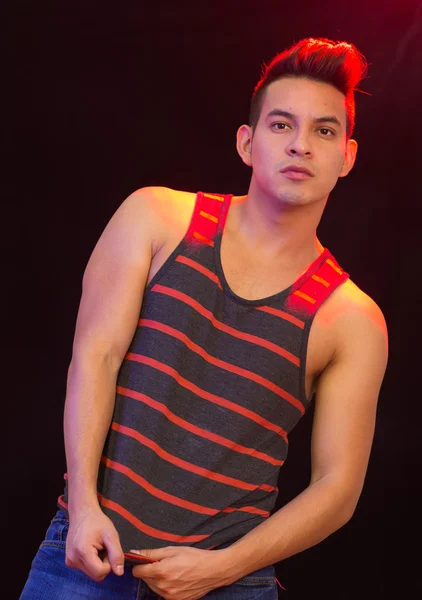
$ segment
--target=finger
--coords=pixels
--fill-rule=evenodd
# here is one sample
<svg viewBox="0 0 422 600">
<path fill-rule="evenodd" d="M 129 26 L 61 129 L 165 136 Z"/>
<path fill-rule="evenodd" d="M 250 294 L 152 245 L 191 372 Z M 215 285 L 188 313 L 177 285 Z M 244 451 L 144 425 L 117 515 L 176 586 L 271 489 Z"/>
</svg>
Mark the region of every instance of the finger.
<svg viewBox="0 0 422 600">
<path fill-rule="evenodd" d="M 117 531 L 115 531 L 105 536 L 103 541 L 106 548 L 107 556 L 111 569 L 115 574 L 119 576 L 123 574 L 124 570 L 124 556 Z"/>
<path fill-rule="evenodd" d="M 80 555 L 80 566 L 76 565 L 77 568 L 79 568 L 88 575 L 88 576 L 97 581 L 102 581 L 111 571 L 111 567 L 109 561 L 106 556 L 103 561 L 98 555 L 97 549 L 93 548 L 90 552 Z"/>
<path fill-rule="evenodd" d="M 153 580 L 158 576 L 157 570 L 157 566 L 153 564 L 148 564 L 146 563 L 144 564 L 137 565 L 132 568 L 132 572 L 133 576 L 137 578 L 141 578 L 146 581 L 149 579 Z"/>
<path fill-rule="evenodd" d="M 141 550 L 135 549 L 130 550 L 131 553 L 137 554 L 146 557 L 155 561 L 158 561 L 175 553 L 175 548 L 171 546 L 170 547 L 166 547 L 155 549 L 145 549 Z"/>
<path fill-rule="evenodd" d="M 111 570 L 110 566 L 108 562 L 104 565 L 95 548 L 91 548 L 91 552 L 87 550 L 74 550 L 66 553 L 65 560 L 66 565 L 71 568 L 80 570 L 93 579 L 98 581 L 104 578 Z"/>
</svg>

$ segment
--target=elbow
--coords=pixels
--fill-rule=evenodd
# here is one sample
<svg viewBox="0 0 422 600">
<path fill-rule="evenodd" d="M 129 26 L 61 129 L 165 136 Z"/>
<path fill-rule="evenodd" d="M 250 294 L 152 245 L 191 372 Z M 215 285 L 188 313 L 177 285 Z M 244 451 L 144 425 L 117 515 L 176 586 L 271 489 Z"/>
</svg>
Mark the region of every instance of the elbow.
<svg viewBox="0 0 422 600">
<path fill-rule="evenodd" d="M 88 347 L 82 348 L 78 348 L 74 348 L 69 366 L 68 373 L 84 371 L 87 369 L 90 370 L 97 367 L 105 368 L 111 372 L 116 373 L 119 371 L 123 359 L 110 349 L 106 349 L 101 347 Z"/>
<path fill-rule="evenodd" d="M 348 523 L 352 518 L 355 512 L 361 493 L 361 488 L 350 482 L 346 482 L 343 478 L 340 482 L 339 478 L 327 477 L 320 478 L 319 484 L 322 484 L 326 491 L 326 498 L 333 516 L 333 524 L 335 529 L 339 529 Z"/>
<path fill-rule="evenodd" d="M 351 520 L 355 513 L 359 498 L 360 494 L 356 497 L 356 490 L 355 493 L 352 493 L 343 498 L 343 501 L 341 502 L 340 515 L 340 527 L 344 526 Z"/>
<path fill-rule="evenodd" d="M 355 512 L 354 507 L 352 507 L 346 502 L 339 501 L 335 503 L 329 520 L 330 524 L 331 532 L 332 533 L 339 530 L 345 526 L 352 518 Z"/>
<path fill-rule="evenodd" d="M 340 527 L 342 527 L 348 523 L 352 518 L 355 512 L 355 510 L 356 506 L 353 508 L 346 507 L 342 514 L 341 523 Z"/>
</svg>

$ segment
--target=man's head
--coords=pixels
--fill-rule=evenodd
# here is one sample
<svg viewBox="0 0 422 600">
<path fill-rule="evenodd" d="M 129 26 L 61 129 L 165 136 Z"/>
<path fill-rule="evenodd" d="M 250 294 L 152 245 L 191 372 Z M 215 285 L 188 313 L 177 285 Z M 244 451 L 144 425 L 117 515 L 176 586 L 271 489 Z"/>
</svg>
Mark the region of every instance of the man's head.
<svg viewBox="0 0 422 600">
<path fill-rule="evenodd" d="M 253 168 L 254 185 L 260 186 L 262 192 L 277 196 L 289 203 L 305 204 L 326 198 L 339 177 L 346 176 L 353 166 L 358 145 L 351 138 L 355 120 L 355 108 L 354 91 L 367 70 L 365 59 L 353 45 L 344 42 L 336 43 L 329 40 L 309 38 L 301 41 L 275 57 L 266 67 L 260 80 L 256 86 L 251 101 L 249 125 L 243 125 L 238 132 L 238 150 L 244 162 Z M 283 170 L 290 166 L 308 169 L 311 176 L 301 178 Z"/>
<path fill-rule="evenodd" d="M 266 66 L 259 81 L 256 86 L 251 100 L 249 116 L 249 124 L 254 130 L 260 117 L 266 90 L 271 83 L 285 77 L 300 77 L 329 84 L 333 86 L 345 96 L 346 107 L 347 139 L 351 138 L 355 122 L 355 106 L 354 91 L 366 72 L 367 65 L 364 57 L 353 44 L 342 42 L 336 43 L 324 38 L 307 38 L 299 42 L 290 48 L 279 54 Z"/>
</svg>

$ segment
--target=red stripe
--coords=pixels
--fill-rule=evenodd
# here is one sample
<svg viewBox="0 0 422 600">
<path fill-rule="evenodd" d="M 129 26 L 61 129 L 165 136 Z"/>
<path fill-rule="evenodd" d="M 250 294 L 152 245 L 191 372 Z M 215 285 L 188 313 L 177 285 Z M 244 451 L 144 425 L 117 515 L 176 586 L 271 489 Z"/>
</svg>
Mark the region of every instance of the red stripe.
<svg viewBox="0 0 422 600">
<path fill-rule="evenodd" d="M 211 311 L 208 310 L 191 297 L 179 291 L 156 283 L 151 290 L 157 292 L 176 298 L 190 306 L 210 321 L 215 328 L 235 337 L 263 347 L 287 359 L 297 366 L 300 366 L 300 360 L 291 353 L 277 345 L 263 338 L 240 331 L 223 323 L 215 318 Z"/>
<path fill-rule="evenodd" d="M 214 199 L 220 202 L 224 202 L 224 196 L 217 195 L 213 194 L 203 193 L 203 196 L 207 198 Z"/>
<path fill-rule="evenodd" d="M 165 404 L 159 402 L 144 394 L 121 386 L 117 386 L 117 392 L 121 394 L 145 403 L 166 416 L 168 420 L 180 427 L 192 433 L 226 447 L 234 451 L 251 456 L 255 458 L 260 459 L 276 466 L 281 466 L 285 462 L 276 459 L 264 453 L 260 452 L 253 448 L 249 448 L 239 444 L 219 435 L 196 426 L 189 422 L 179 417 L 169 410 Z"/>
<path fill-rule="evenodd" d="M 184 500 L 179 497 L 169 494 L 157 488 L 148 482 L 148 481 L 128 467 L 103 456 L 101 461 L 109 468 L 119 472 L 125 475 L 140 486 L 146 490 L 152 495 L 167 502 L 198 513 L 211 515 L 215 515 L 221 512 L 216 509 L 209 508 Z"/>
<path fill-rule="evenodd" d="M 210 246 L 214 247 L 214 242 L 215 241 L 211 240 L 198 232 L 195 231 L 193 234 L 193 237 L 209 245 Z"/>
<path fill-rule="evenodd" d="M 211 271 L 199 263 L 182 255 L 179 255 L 175 260 L 188 266 L 196 270 L 204 275 L 218 285 L 221 290 L 221 285 L 219 280 L 217 276 Z"/>
<path fill-rule="evenodd" d="M 342 276 L 343 272 L 331 259 L 327 258 L 326 261 L 326 263 L 330 265 L 340 276 L 341 274 Z"/>
<path fill-rule="evenodd" d="M 280 427 L 267 420 L 258 414 L 224 398 L 217 396 L 202 389 L 184 378 L 173 368 L 152 358 L 143 355 L 132 353 L 127 353 L 126 359 L 135 361 L 155 368 L 169 375 L 175 379 L 179 385 L 191 391 L 198 396 L 213 403 L 223 406 L 250 419 L 269 430 L 276 432 L 279 435 L 287 442 L 287 433 Z"/>
<path fill-rule="evenodd" d="M 184 334 L 167 325 L 148 319 L 140 319 L 139 325 L 152 328 L 160 331 L 178 339 L 184 343 L 188 347 L 203 358 L 208 362 L 228 371 L 251 380 L 265 387 L 289 402 L 299 410 L 304 415 L 304 407 L 296 398 L 272 382 L 252 372 L 221 360 L 214 357 L 209 354 L 202 348 L 193 342 Z"/>
<path fill-rule="evenodd" d="M 63 499 L 63 495 L 61 495 L 58 499 L 58 503 L 64 508 L 67 510 L 68 510 L 68 505 Z"/>
<path fill-rule="evenodd" d="M 199 215 L 215 223 L 218 223 L 218 218 L 204 211 L 200 210 Z"/>
<path fill-rule="evenodd" d="M 210 515 L 214 516 L 220 513 L 230 513 L 239 511 L 257 514 L 265 517 L 269 516 L 269 512 L 251 506 L 239 508 L 227 508 L 220 510 L 207 507 L 185 500 L 181 498 L 165 492 L 157 488 L 131 469 L 126 466 L 111 460 L 103 455 L 101 461 L 109 468 L 117 471 L 125 475 L 133 481 L 148 491 L 152 495 L 160 499 L 169 503 L 197 513 Z"/>
<path fill-rule="evenodd" d="M 189 543 L 199 542 L 209 537 L 209 535 L 183 536 L 174 534 L 156 529 L 145 524 L 124 508 L 112 500 L 107 499 L 100 495 L 99 497 L 101 505 L 118 513 L 140 531 L 152 537 L 168 541 L 179 543 L 184 543 L 191 542 Z"/>
<path fill-rule="evenodd" d="M 300 291 L 295 291 L 294 294 L 302 298 L 308 302 L 312 304 L 315 304 L 316 300 L 305 293 L 304 293 Z"/>
<path fill-rule="evenodd" d="M 300 320 L 292 315 L 283 311 L 267 306 L 260 306 L 255 309 L 260 310 L 281 318 L 290 322 L 296 325 L 302 329 L 304 329 L 304 322 Z"/>
<path fill-rule="evenodd" d="M 222 288 L 221 284 L 217 276 L 211 271 L 199 263 L 180 254 L 175 260 L 188 266 L 200 272 L 218 285 L 221 290 Z M 274 315 L 292 323 L 303 329 L 305 325 L 303 321 L 292 315 L 284 311 L 267 306 L 259 306 L 255 309 Z"/>
<path fill-rule="evenodd" d="M 233 508 L 229 507 L 223 510 L 222 512 L 229 513 L 235 512 L 237 511 L 250 513 L 259 515 L 265 517 L 271 516 L 269 515 L 271 514 L 267 511 L 262 510 L 252 506 L 244 506 L 246 507 L 237 508 Z"/>
<path fill-rule="evenodd" d="M 263 517 L 267 517 L 271 514 L 269 512 L 252 506 L 245 506 L 240 508 L 236 508 L 228 507 L 221 510 L 221 511 L 200 506 L 190 502 L 184 501 L 174 496 L 169 495 L 162 492 L 163 495 L 169 496 L 178 500 L 184 504 L 198 507 L 205 510 L 198 510 L 195 512 L 203 512 L 206 514 L 214 515 L 219 513 L 223 513 L 244 512 L 249 513 L 256 514 Z M 114 468 L 113 464 L 114 466 L 119 464 L 112 461 L 103 456 L 102 461 L 110 468 Z M 58 499 L 58 503 L 68 511 L 68 505 L 63 499 L 63 494 Z M 181 504 L 179 505 L 185 507 Z"/>
<path fill-rule="evenodd" d="M 165 460 L 183 469 L 202 476 L 241 489 L 252 490 L 260 489 L 271 492 L 279 490 L 276 487 L 265 484 L 255 485 L 211 471 L 188 462 L 173 455 L 167 452 L 150 439 L 135 430 L 120 424 L 113 422 L 110 428 L 118 432 L 131 437 L 152 450 L 159 456 Z"/>
<path fill-rule="evenodd" d="M 330 287 L 330 283 L 323 278 L 319 276 L 315 275 L 312 275 L 312 279 L 320 283 L 326 287 Z"/>
</svg>

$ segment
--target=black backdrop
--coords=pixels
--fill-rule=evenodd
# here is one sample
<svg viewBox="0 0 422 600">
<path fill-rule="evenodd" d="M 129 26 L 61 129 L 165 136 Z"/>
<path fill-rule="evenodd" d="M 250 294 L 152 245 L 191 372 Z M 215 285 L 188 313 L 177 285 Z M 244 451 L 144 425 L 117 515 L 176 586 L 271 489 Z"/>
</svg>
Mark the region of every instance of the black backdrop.
<svg viewBox="0 0 422 600">
<path fill-rule="evenodd" d="M 8 58 L 2 72 L 3 173 L 2 178 L 3 306 L 2 501 L 2 545 L 6 552 L 6 582 L 1 598 L 18 598 L 32 560 L 61 494 L 65 469 L 62 426 L 66 379 L 85 263 L 105 225 L 127 194 L 144 185 L 162 185 L 178 189 L 245 194 L 250 174 L 235 152 L 235 130 L 247 117 L 249 99 L 263 63 L 290 44 L 308 35 L 353 41 L 370 62 L 369 76 L 360 86 L 369 94 L 357 94 L 357 123 L 355 135 L 361 146 L 353 173 L 338 183 L 330 198 L 319 231 L 320 239 L 336 256 L 357 284 L 376 300 L 385 313 L 390 333 L 390 360 L 380 397 L 376 432 L 365 486 L 354 519 L 324 542 L 277 565 L 278 576 L 288 591 L 279 593 L 290 600 L 307 598 L 310 593 L 325 599 L 389 598 L 399 585 L 404 599 L 406 586 L 417 596 L 416 574 L 408 567 L 411 553 L 399 530 L 416 533 L 411 503 L 420 491 L 420 434 L 417 426 L 418 396 L 410 381 L 418 369 L 416 334 L 418 270 L 411 259 L 418 254 L 422 77 L 422 3 L 414 1 L 357 0 L 353 3 L 259 0 L 123 2 L 112 6 L 90 1 L 18 1 L 2 5 L 2 56 Z M 281 473 L 279 507 L 307 486 L 309 475 L 309 439 L 313 411 L 309 412 L 292 433 L 289 458 Z M 402 557 L 408 564 L 406 571 L 398 568 Z"/>
</svg>

